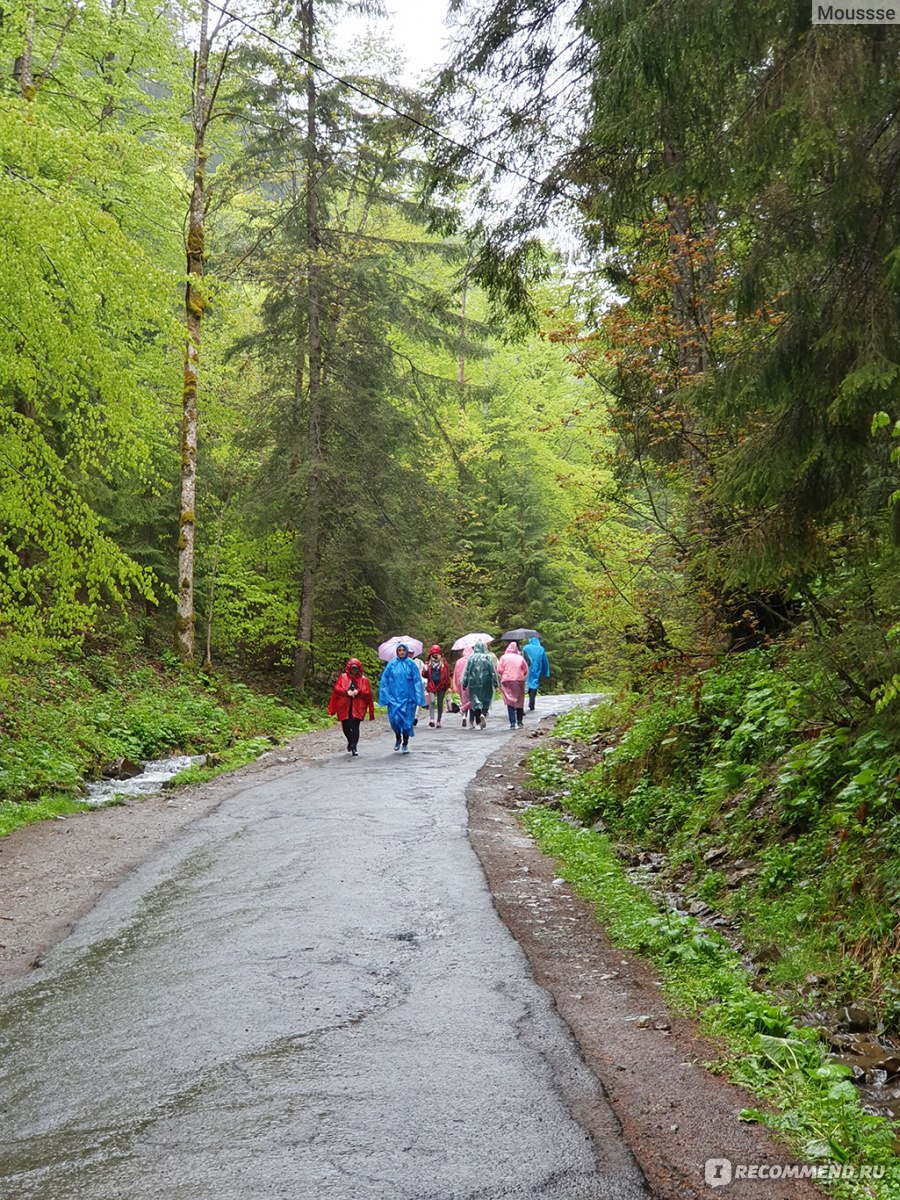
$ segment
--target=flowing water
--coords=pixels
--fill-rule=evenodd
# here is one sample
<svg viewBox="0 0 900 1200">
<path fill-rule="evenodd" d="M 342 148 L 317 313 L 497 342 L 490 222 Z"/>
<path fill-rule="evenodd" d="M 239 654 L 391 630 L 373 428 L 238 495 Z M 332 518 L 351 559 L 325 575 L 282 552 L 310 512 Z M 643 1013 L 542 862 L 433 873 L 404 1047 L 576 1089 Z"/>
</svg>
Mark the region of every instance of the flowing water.
<svg viewBox="0 0 900 1200">
<path fill-rule="evenodd" d="M 157 760 L 146 761 L 142 772 L 130 778 L 120 779 L 105 779 L 87 783 L 85 799 L 88 804 L 102 805 L 116 796 L 132 796 L 145 795 L 160 790 L 163 784 L 179 773 L 193 766 L 205 764 L 206 755 L 179 755 Z"/>
</svg>

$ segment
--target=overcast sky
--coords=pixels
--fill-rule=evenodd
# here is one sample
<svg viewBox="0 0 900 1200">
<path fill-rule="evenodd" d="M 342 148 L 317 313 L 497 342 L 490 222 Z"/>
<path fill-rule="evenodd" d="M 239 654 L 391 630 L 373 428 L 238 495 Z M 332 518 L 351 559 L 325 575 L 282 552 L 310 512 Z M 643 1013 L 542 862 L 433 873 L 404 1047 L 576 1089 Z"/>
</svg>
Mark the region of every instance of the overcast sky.
<svg viewBox="0 0 900 1200">
<path fill-rule="evenodd" d="M 413 74 L 427 72 L 443 60 L 448 31 L 443 25 L 447 6 L 445 0 L 387 0 L 386 7 L 390 15 L 390 25 L 400 44 Z"/>
<path fill-rule="evenodd" d="M 448 32 L 443 24 L 446 11 L 446 0 L 384 0 L 384 5 L 389 15 L 380 21 L 344 19 L 345 37 L 362 36 L 369 27 L 379 33 L 396 49 L 398 58 L 406 61 L 406 70 L 403 75 L 404 81 L 412 83 L 418 78 L 429 73 L 446 58 L 445 45 L 448 39 Z"/>
</svg>

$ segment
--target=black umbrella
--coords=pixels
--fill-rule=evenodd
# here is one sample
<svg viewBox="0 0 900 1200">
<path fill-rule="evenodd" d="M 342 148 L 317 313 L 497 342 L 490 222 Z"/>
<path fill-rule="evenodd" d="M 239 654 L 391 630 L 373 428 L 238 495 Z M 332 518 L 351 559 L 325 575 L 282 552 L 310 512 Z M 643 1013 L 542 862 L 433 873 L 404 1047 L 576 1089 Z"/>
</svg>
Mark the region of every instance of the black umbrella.
<svg viewBox="0 0 900 1200">
<path fill-rule="evenodd" d="M 523 641 L 533 637 L 541 638 L 541 634 L 537 631 L 533 629 L 518 628 L 506 632 L 500 635 L 500 641 Z"/>
</svg>

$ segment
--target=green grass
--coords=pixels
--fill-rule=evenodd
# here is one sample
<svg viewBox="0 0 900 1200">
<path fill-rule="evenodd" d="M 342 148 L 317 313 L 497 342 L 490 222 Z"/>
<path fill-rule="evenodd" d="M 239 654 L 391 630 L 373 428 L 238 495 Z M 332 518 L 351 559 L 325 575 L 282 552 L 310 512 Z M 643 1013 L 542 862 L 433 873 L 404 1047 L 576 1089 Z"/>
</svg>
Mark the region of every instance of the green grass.
<svg viewBox="0 0 900 1200">
<path fill-rule="evenodd" d="M 188 768 L 174 776 L 167 786 L 171 788 L 180 788 L 214 778 L 254 761 L 267 751 L 273 749 L 273 744 L 269 737 L 257 737 L 244 740 L 224 751 L 218 757 L 218 761 L 213 765 L 205 766 L 199 765 Z"/>
<path fill-rule="evenodd" d="M 820 1184 L 839 1200 L 896 1200 L 900 1183 L 900 1165 L 892 1147 L 894 1134 L 888 1121 L 864 1113 L 846 1067 L 830 1062 L 817 1033 L 794 1022 L 787 1007 L 754 990 L 737 954 L 722 937 L 701 927 L 693 918 L 660 911 L 647 893 L 629 879 L 607 837 L 578 826 L 570 819 L 535 804 L 522 814 L 523 825 L 544 851 L 554 857 L 560 875 L 595 906 L 597 916 L 617 944 L 647 957 L 661 974 L 667 999 L 676 1010 L 699 1019 L 702 1027 L 724 1047 L 721 1060 L 713 1066 L 776 1108 L 776 1113 L 747 1108 L 741 1118 L 766 1123 L 797 1153 L 812 1162 L 884 1166 L 885 1177 L 861 1182 L 844 1178 Z"/>
<path fill-rule="evenodd" d="M 17 803 L 9 801 L 0 803 L 0 836 L 5 836 L 22 826 L 85 810 L 91 806 L 67 796 L 47 796 L 39 801 Z"/>
<path fill-rule="evenodd" d="M 529 759 L 537 790 L 552 793 L 566 811 L 588 826 L 600 819 L 611 838 L 627 848 L 665 853 L 664 881 L 676 881 L 686 898 L 701 898 L 737 923 L 749 952 L 775 947 L 766 968 L 768 984 L 793 1002 L 832 1007 L 851 1002 L 867 1005 L 888 1028 L 900 1031 L 900 938 L 895 914 L 900 903 L 900 743 L 894 731 L 871 720 L 857 729 L 808 722 L 798 685 L 776 668 L 770 654 L 754 653 L 704 673 L 693 682 L 689 694 L 656 695 L 624 707 L 605 706 L 559 718 L 556 734 L 585 741 L 603 730 L 607 750 L 591 769 L 574 775 L 559 751 L 548 745 Z M 737 881 L 730 878 L 737 861 L 751 864 Z"/>
</svg>

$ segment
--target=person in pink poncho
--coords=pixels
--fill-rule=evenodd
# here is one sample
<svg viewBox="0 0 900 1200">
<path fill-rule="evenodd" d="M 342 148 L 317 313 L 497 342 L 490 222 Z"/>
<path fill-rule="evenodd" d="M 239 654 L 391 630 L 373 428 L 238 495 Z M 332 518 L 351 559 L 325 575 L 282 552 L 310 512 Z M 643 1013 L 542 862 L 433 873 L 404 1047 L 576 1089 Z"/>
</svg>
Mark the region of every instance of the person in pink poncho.
<svg viewBox="0 0 900 1200">
<path fill-rule="evenodd" d="M 462 718 L 462 727 L 466 728 L 469 723 L 471 707 L 468 690 L 462 687 L 462 679 L 468 659 L 472 653 L 472 647 L 465 647 L 453 670 L 452 688 L 459 695 Z M 472 719 L 472 728 L 475 728 L 475 723 Z"/>
<path fill-rule="evenodd" d="M 528 663 L 524 656 L 520 653 L 516 642 L 512 641 L 508 645 L 504 653 L 498 660 L 497 673 L 500 680 L 501 694 L 506 705 L 511 729 L 524 727 L 525 685 L 529 669 Z"/>
</svg>

